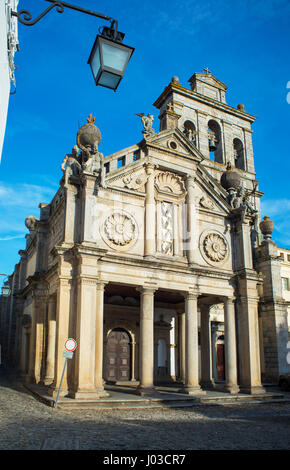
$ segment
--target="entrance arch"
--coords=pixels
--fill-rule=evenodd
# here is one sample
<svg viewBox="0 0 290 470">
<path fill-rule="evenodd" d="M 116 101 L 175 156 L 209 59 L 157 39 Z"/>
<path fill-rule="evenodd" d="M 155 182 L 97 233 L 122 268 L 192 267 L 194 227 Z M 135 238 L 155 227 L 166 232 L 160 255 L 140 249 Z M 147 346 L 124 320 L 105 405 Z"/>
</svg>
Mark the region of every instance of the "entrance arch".
<svg viewBox="0 0 290 470">
<path fill-rule="evenodd" d="M 105 361 L 105 380 L 112 382 L 129 381 L 131 377 L 131 344 L 130 337 L 128 333 L 125 329 L 121 328 L 114 328 L 108 335 L 106 350 Z"/>
</svg>

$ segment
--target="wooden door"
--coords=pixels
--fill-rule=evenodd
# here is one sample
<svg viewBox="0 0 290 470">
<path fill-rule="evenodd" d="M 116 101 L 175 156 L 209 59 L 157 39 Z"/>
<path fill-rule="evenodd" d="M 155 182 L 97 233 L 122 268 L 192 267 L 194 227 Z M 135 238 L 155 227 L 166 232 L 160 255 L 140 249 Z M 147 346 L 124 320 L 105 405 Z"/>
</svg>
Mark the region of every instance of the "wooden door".
<svg viewBox="0 0 290 470">
<path fill-rule="evenodd" d="M 114 329 L 109 335 L 107 345 L 105 363 L 105 377 L 107 381 L 115 382 L 120 381 L 130 381 L 130 366 L 131 358 L 130 343 L 130 339 L 128 334 L 125 330 L 119 329 Z"/>
<path fill-rule="evenodd" d="M 217 360 L 216 365 L 217 363 L 217 369 L 218 379 L 221 380 L 225 380 L 225 376 L 224 357 L 224 344 L 218 344 L 216 345 L 217 349 Z"/>
</svg>

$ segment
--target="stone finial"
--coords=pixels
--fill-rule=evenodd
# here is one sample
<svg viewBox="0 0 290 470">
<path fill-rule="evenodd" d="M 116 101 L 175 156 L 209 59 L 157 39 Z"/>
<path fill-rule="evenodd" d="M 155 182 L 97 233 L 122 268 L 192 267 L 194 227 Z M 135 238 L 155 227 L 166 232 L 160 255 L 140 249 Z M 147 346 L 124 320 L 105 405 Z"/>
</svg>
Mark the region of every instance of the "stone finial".
<svg viewBox="0 0 290 470">
<path fill-rule="evenodd" d="M 243 104 L 238 104 L 237 107 L 238 110 L 242 112 L 245 112 L 245 108 Z"/>
<path fill-rule="evenodd" d="M 273 221 L 270 220 L 268 216 L 264 216 L 263 222 L 262 220 L 259 225 L 260 227 L 260 229 L 263 235 L 265 240 L 267 240 L 271 239 L 271 236 L 273 231 L 274 225 Z"/>
<path fill-rule="evenodd" d="M 179 79 L 179 77 L 177 76 L 173 76 L 171 82 L 171 83 L 175 83 L 180 84 Z"/>
</svg>

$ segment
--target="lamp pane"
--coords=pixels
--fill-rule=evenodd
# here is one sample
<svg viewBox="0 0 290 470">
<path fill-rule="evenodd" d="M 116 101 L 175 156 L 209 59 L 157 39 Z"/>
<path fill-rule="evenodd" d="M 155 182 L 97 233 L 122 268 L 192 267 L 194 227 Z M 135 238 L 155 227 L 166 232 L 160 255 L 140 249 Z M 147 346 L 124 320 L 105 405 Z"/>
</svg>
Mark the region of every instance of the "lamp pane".
<svg viewBox="0 0 290 470">
<path fill-rule="evenodd" d="M 118 45 L 112 45 L 104 43 L 102 44 L 103 60 L 104 66 L 106 66 L 112 68 L 121 72 L 123 72 L 123 70 L 126 65 L 128 58 L 129 53 L 130 55 L 130 50 L 121 49 Z"/>
<path fill-rule="evenodd" d="M 109 88 L 114 89 L 118 86 L 119 80 L 120 82 L 121 77 L 111 73 L 104 71 L 103 71 L 98 81 L 98 85 L 104 86 Z"/>
<path fill-rule="evenodd" d="M 91 66 L 94 77 L 96 79 L 97 76 L 100 69 L 100 52 L 99 45 L 97 45 L 97 46 L 94 53 L 93 57 L 91 61 Z"/>
</svg>

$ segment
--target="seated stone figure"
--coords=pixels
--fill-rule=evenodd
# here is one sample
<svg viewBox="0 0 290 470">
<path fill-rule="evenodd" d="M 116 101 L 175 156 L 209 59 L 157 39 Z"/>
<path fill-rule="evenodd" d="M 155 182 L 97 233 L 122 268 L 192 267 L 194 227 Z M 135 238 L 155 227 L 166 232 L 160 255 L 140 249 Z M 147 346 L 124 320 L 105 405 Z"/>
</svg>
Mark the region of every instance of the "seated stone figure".
<svg viewBox="0 0 290 470">
<path fill-rule="evenodd" d="M 81 168 L 81 165 L 78 159 L 78 153 L 79 149 L 77 145 L 75 145 L 72 150 L 72 153 L 70 154 L 65 155 L 65 157 L 62 163 L 61 168 L 64 174 L 64 187 L 67 187 L 69 180 L 70 176 L 79 176 Z"/>
</svg>

